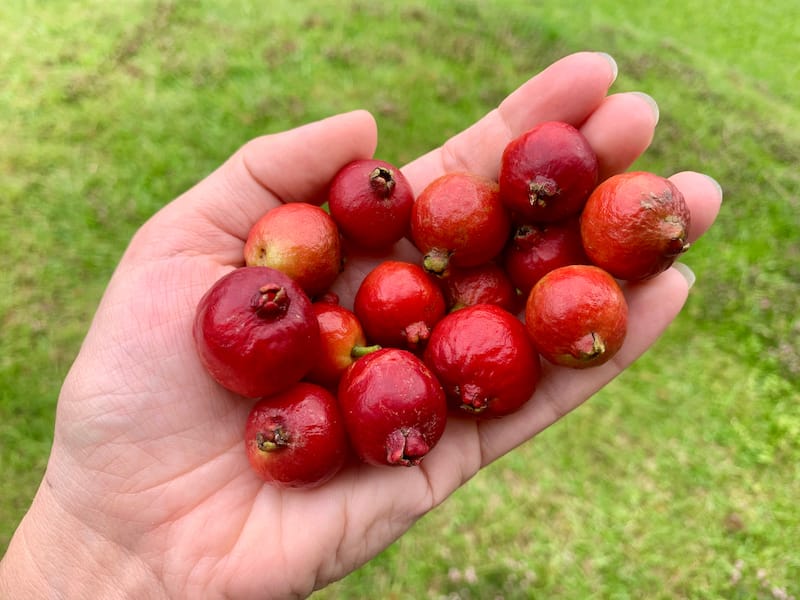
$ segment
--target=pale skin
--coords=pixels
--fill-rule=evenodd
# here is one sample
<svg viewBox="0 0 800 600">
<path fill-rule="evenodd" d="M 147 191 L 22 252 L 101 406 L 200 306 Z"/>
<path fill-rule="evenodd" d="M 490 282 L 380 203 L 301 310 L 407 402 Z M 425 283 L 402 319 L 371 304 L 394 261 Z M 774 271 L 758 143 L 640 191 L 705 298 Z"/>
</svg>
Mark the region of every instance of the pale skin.
<svg viewBox="0 0 800 600">
<path fill-rule="evenodd" d="M 242 440 L 243 426 L 252 402 L 232 395 L 209 378 L 198 361 L 190 330 L 197 301 L 214 281 L 242 263 L 242 249 L 251 224 L 280 202 L 317 199 L 337 170 L 353 159 L 373 156 L 377 143 L 377 126 L 369 112 L 356 111 L 248 142 L 216 171 L 158 212 L 137 232 L 115 271 L 59 397 L 52 449 L 44 478 L 0 565 L 0 595 L 4 598 L 301 598 L 365 564 L 486 465 L 530 438 L 584 402 L 648 349 L 681 310 L 690 284 L 676 267 L 645 283 L 624 286 L 630 309 L 629 334 L 619 355 L 601 367 L 579 371 L 546 366 L 537 392 L 519 413 L 490 422 L 451 418 L 442 440 L 418 468 L 382 468 L 352 464 L 327 484 L 312 490 L 283 490 L 261 482 L 249 468 Z M 578 125 L 599 156 L 602 177 L 626 170 L 651 142 L 657 120 L 655 105 L 641 94 L 608 94 L 616 72 L 612 61 L 598 53 L 578 53 L 561 59 L 521 86 L 485 118 L 403 169 L 417 193 L 431 180 L 447 171 L 466 170 L 496 178 L 502 149 L 510 139 L 543 120 L 562 120 Z M 692 213 L 691 242 L 700 237 L 715 220 L 722 194 L 713 180 L 698 172 L 683 172 L 670 177 L 686 197 Z M 417 259 L 407 241 L 383 257 L 353 257 L 335 287 L 347 306 L 363 274 L 378 260 L 390 257 Z"/>
</svg>

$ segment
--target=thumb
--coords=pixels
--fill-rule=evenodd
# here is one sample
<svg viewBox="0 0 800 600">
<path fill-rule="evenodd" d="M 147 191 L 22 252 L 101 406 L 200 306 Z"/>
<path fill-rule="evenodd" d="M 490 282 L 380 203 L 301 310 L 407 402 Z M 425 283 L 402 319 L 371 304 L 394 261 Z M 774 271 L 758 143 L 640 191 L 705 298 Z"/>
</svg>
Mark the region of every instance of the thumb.
<svg viewBox="0 0 800 600">
<path fill-rule="evenodd" d="M 352 160 L 372 157 L 377 144 L 377 126 L 370 112 L 359 110 L 334 116 L 283 132 L 259 137 L 249 141 L 210 175 L 159 211 L 139 231 L 129 247 L 128 255 L 160 257 L 186 251 L 196 254 L 216 256 L 222 263 L 233 264 L 241 262 L 242 246 L 253 223 L 267 211 L 283 202 L 300 201 L 321 204 L 327 186 L 338 170 Z"/>
</svg>

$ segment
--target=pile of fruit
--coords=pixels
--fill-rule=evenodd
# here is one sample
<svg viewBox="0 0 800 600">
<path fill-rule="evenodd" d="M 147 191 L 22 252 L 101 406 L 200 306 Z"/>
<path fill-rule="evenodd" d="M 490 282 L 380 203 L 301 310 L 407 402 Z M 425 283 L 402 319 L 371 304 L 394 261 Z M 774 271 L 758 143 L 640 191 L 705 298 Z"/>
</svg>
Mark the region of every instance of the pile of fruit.
<svg viewBox="0 0 800 600">
<path fill-rule="evenodd" d="M 598 159 L 583 135 L 568 123 L 544 122 L 515 139 L 504 149 L 498 181 L 467 172 L 448 173 L 431 182 L 417 197 L 399 169 L 384 161 L 369 158 L 348 163 L 329 184 L 326 208 L 307 203 L 284 204 L 266 213 L 251 229 L 244 250 L 245 265 L 219 279 L 198 303 L 193 332 L 203 366 L 220 385 L 245 398 L 257 399 L 245 426 L 245 446 L 251 466 L 264 480 L 283 486 L 311 488 L 334 477 L 351 455 L 371 465 L 417 465 L 441 438 L 448 418 L 496 419 L 519 410 L 533 395 L 541 374 L 541 358 L 558 366 L 581 369 L 605 363 L 620 349 L 627 332 L 627 305 L 618 280 L 644 280 L 666 270 L 688 246 L 689 212 L 681 193 L 669 180 L 649 172 L 627 172 L 598 182 Z M 330 286 L 347 266 L 344 248 L 384 252 L 406 236 L 422 255 L 418 263 L 385 260 L 366 275 L 355 296 L 352 310 L 340 305 Z"/>
</svg>

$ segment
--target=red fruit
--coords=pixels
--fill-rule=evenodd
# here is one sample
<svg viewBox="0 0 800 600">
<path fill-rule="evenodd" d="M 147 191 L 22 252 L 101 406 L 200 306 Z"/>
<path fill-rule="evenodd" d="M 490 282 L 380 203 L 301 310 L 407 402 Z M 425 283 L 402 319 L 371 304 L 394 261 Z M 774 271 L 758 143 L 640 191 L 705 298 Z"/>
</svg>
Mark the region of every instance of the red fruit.
<svg viewBox="0 0 800 600">
<path fill-rule="evenodd" d="M 458 267 L 476 266 L 488 262 L 501 252 L 507 240 L 510 229 L 509 217 L 499 198 L 497 184 L 489 179 L 475 174 L 458 172 L 446 174 L 431 182 L 420 194 L 414 204 L 411 217 L 411 234 L 414 243 L 423 255 L 423 266 L 429 272 L 444 276 L 449 266 Z"/>
<path fill-rule="evenodd" d="M 640 280 L 655 276 L 670 267 L 679 255 L 689 248 L 688 235 L 690 224 L 690 213 L 683 196 L 676 186 L 667 179 L 651 173 L 640 171 L 614 175 L 600 184 L 591 195 L 581 217 L 581 234 L 586 252 L 591 261 L 619 279 Z"/>
<path fill-rule="evenodd" d="M 375 159 L 354 160 L 341 169 L 334 178 L 329 188 L 328 201 L 330 212 L 345 238 L 362 247 L 372 249 L 386 248 L 397 242 L 407 234 L 414 197 L 413 191 L 410 184 L 399 169 L 387 162 Z"/>
<path fill-rule="evenodd" d="M 548 272 L 559 267 L 575 264 L 586 264 L 590 262 L 583 249 L 578 218 L 572 218 L 554 223 L 537 225 L 529 224 L 518 227 L 503 256 L 503 265 L 512 282 L 526 299 L 534 284 Z"/>
<path fill-rule="evenodd" d="M 539 380 L 541 371 L 539 359 L 528 337 L 525 327 L 515 316 L 495 305 L 479 304 L 450 313 L 435 327 L 424 354 L 424 360 L 444 387 L 451 407 L 460 412 L 483 418 L 497 417 L 515 412 L 531 397 Z"/>
<path fill-rule="evenodd" d="M 554 364 L 575 368 L 584 368 L 603 364 L 615 355 L 622 345 L 626 334 L 628 308 L 621 289 L 613 277 L 600 268 L 590 265 L 573 265 L 555 269 L 540 279 L 531 291 L 526 304 L 525 315 L 526 327 L 536 349 L 546 359 Z"/>
<path fill-rule="evenodd" d="M 519 297 L 512 283 L 504 270 L 495 263 L 487 263 L 476 267 L 458 268 L 452 268 L 446 277 L 441 278 L 440 282 L 445 298 L 447 308 L 451 311 L 478 304 L 493 304 L 501 307 L 510 312 L 516 312 L 519 307 Z"/>
<path fill-rule="evenodd" d="M 194 322 L 193 334 L 201 362 L 216 381 L 231 391 L 249 398 L 270 395 L 287 388 L 298 381 L 310 370 L 318 355 L 320 342 L 319 327 L 309 300 L 297 283 L 284 273 L 268 267 L 243 267 L 232 271 L 220 279 L 207 291 L 198 304 Z"/>
<path fill-rule="evenodd" d="M 357 291 L 354 301 L 354 311 L 360 321 L 369 341 L 385 347 L 395 347 L 417 351 L 423 347 L 434 325 L 445 313 L 445 303 L 443 295 L 436 282 L 419 265 L 398 261 L 384 261 L 367 274 Z"/>
<path fill-rule="evenodd" d="M 251 228 L 244 249 L 245 262 L 249 266 L 266 266 L 282 271 L 294 279 L 311 298 L 325 292 L 342 270 L 342 252 L 338 229 L 332 218 L 321 207 L 299 202 L 280 205 L 263 215 Z"/>
<path fill-rule="evenodd" d="M 550 121 L 541 123 L 510 142 L 503 152 L 499 177 L 500 196 L 507 208 L 523 222 L 550 222 L 560 220 L 578 213 L 597 182 L 598 174 L 598 161 L 596 155 L 586 139 L 574 126 L 562 122 Z"/>
<path fill-rule="evenodd" d="M 355 314 L 343 307 L 329 302 L 318 302 L 311 305 L 319 323 L 321 340 L 321 349 L 319 358 L 306 377 L 307 380 L 331 388 L 337 384 L 342 374 L 356 359 L 380 348 L 378 345 L 368 346 L 362 327 Z"/>
<path fill-rule="evenodd" d="M 253 470 L 265 481 L 284 487 L 316 487 L 331 479 L 342 467 L 347 456 L 348 446 L 347 436 L 335 397 L 325 389 L 309 383 L 298 383 L 288 390 L 261 400 L 252 409 L 247 419 L 244 437 L 247 456 Z"/>
<path fill-rule="evenodd" d="M 360 358 L 343 375 L 338 390 L 338 397 L 351 444 L 362 461 L 375 465 L 406 466 L 417 465 L 437 443 L 444 431 L 447 414 L 447 404 L 441 385 L 421 360 L 407 351 L 394 348 L 384 348 Z"/>
</svg>

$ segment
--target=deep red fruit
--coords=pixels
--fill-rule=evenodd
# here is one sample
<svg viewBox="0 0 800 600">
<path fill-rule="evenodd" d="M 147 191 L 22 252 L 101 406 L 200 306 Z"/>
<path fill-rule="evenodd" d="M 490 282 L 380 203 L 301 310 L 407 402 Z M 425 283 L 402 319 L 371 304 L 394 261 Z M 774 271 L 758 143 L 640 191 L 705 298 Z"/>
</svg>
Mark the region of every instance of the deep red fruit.
<svg viewBox="0 0 800 600">
<path fill-rule="evenodd" d="M 621 289 L 613 277 L 603 270 L 593 265 L 572 265 L 553 270 L 540 279 L 531 291 L 526 304 L 525 319 L 527 329 L 534 346 L 543 357 L 554 364 L 575 368 L 584 368 L 603 364 L 613 357 L 621 347 L 626 336 L 628 308 Z"/>
<path fill-rule="evenodd" d="M 375 465 L 406 466 L 417 465 L 438 442 L 444 431 L 447 415 L 447 403 L 441 385 L 421 360 L 408 351 L 392 348 L 384 348 L 360 358 L 344 372 L 338 390 L 338 397 L 351 444 L 362 461 Z"/>
<path fill-rule="evenodd" d="M 248 235 L 244 250 L 245 263 L 249 266 L 266 266 L 282 271 L 294 279 L 311 298 L 325 292 L 342 270 L 342 252 L 338 228 L 330 215 L 318 206 L 298 202 L 278 206 L 265 214 L 254 224 Z"/>
<path fill-rule="evenodd" d="M 448 267 L 464 267 L 475 266 L 490 261 L 502 251 L 510 233 L 510 222 L 508 214 L 499 198 L 497 182 L 472 173 L 457 172 L 443 175 L 432 182 L 421 192 L 414 204 L 411 217 L 411 235 L 414 243 L 423 255 L 423 266 L 426 271 L 439 275 L 446 274 Z"/>
<path fill-rule="evenodd" d="M 321 340 L 321 351 L 317 361 L 306 377 L 307 380 L 328 387 L 335 387 L 343 373 L 356 359 L 380 348 L 376 345 L 368 346 L 362 327 L 355 314 L 347 309 L 334 303 L 328 302 L 316 302 L 312 307 L 319 323 Z"/>
<path fill-rule="evenodd" d="M 515 316 L 495 305 L 479 304 L 449 314 L 435 327 L 424 354 L 424 360 L 444 387 L 451 407 L 463 414 L 484 418 L 498 417 L 517 411 L 531 397 L 539 380 L 541 371 L 539 358 L 528 337 L 525 326 Z"/>
<path fill-rule="evenodd" d="M 581 216 L 581 234 L 586 252 L 593 263 L 620 279 L 639 280 L 650 278 L 669 268 L 680 254 L 689 248 L 688 236 L 690 224 L 690 212 L 683 196 L 676 186 L 667 179 L 652 173 L 637 171 L 612 176 L 599 185 L 592 193 Z"/>
<path fill-rule="evenodd" d="M 297 283 L 284 273 L 268 267 L 243 267 L 234 270 L 221 278 L 207 291 L 198 304 L 194 322 L 193 333 L 201 362 L 216 381 L 231 391 L 249 398 L 270 395 L 287 388 L 301 379 L 310 369 L 318 357 L 320 342 L 319 327 L 309 300 Z"/>
<path fill-rule="evenodd" d="M 586 264 L 590 262 L 584 251 L 582 244 L 578 218 L 570 218 L 556 223 L 535 225 L 531 224 L 518 227 L 503 256 L 503 265 L 509 277 L 525 298 L 538 280 L 548 272 L 556 268 L 573 264 Z"/>
<path fill-rule="evenodd" d="M 328 203 L 331 215 L 345 237 L 356 245 L 370 249 L 386 248 L 397 242 L 408 233 L 411 212 L 414 200 L 412 187 L 400 170 L 388 162 L 375 159 L 361 159 L 349 163 L 338 172 L 331 183 L 328 195 Z"/>
<path fill-rule="evenodd" d="M 335 397 L 325 389 L 309 383 L 298 383 L 287 390 L 259 401 L 252 409 L 247 419 L 244 437 L 247 456 L 253 470 L 265 481 L 284 487 L 316 487 L 331 479 L 343 467 L 349 447 L 343 421 Z"/>
<path fill-rule="evenodd" d="M 560 220 L 579 213 L 590 193 L 597 183 L 598 175 L 598 161 L 596 155 L 586 139 L 576 128 L 566 122 L 550 121 L 541 123 L 510 142 L 503 152 L 499 177 L 500 196 L 508 209 L 522 222 L 550 222 Z"/>
<path fill-rule="evenodd" d="M 445 298 L 447 309 L 451 311 L 478 304 L 492 304 L 497 305 L 510 312 L 516 312 L 520 306 L 520 298 L 505 271 L 495 263 L 488 263 L 474 267 L 452 268 L 447 276 L 441 278 L 440 282 Z"/>
<path fill-rule="evenodd" d="M 354 310 L 370 342 L 386 347 L 394 347 L 412 350 L 421 350 L 429 336 L 434 324 L 445 315 L 445 303 L 443 295 L 436 282 L 419 265 L 398 261 L 384 261 L 367 274 L 357 291 L 354 301 Z"/>
</svg>

